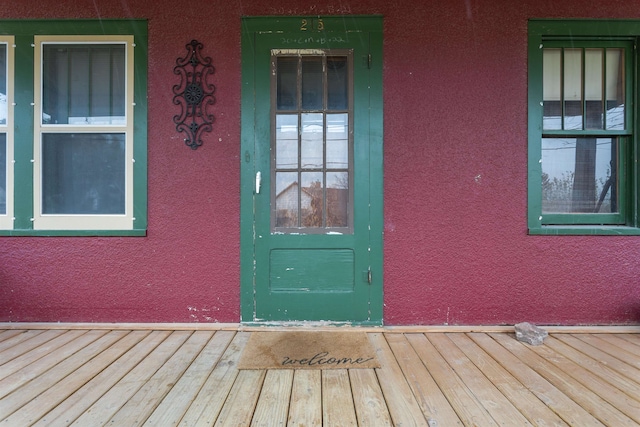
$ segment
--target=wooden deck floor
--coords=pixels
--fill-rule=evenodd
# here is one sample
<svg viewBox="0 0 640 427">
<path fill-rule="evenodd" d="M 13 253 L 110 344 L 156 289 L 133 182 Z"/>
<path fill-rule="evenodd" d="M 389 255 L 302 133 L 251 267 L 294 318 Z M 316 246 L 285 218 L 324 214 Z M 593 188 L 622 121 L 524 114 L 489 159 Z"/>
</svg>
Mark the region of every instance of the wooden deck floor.
<svg viewBox="0 0 640 427">
<path fill-rule="evenodd" d="M 397 331 L 390 328 L 367 332 L 383 366 L 379 369 L 307 371 L 297 370 L 239 371 L 235 366 L 251 331 L 240 330 L 0 329 L 0 427 L 9 426 L 253 426 L 503 426 L 640 426 L 640 333 L 552 333 L 543 346 L 522 345 L 510 333 Z"/>
</svg>

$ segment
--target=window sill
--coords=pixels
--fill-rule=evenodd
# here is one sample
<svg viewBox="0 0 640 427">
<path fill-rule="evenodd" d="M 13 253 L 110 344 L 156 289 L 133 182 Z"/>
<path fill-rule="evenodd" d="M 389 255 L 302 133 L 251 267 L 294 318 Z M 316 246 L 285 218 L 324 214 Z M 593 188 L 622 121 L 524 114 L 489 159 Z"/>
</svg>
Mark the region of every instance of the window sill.
<svg viewBox="0 0 640 427">
<path fill-rule="evenodd" d="M 568 225 L 564 226 L 560 225 L 550 225 L 537 228 L 529 228 L 529 235 L 640 235 L 640 228 L 625 226 L 588 225 L 584 226 Z"/>
</svg>

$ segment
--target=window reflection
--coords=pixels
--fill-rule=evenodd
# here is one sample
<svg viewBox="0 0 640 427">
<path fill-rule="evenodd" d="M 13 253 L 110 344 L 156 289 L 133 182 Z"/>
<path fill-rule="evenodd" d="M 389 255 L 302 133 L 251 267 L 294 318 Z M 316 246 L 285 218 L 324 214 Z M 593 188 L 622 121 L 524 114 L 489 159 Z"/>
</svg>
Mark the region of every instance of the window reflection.
<svg viewBox="0 0 640 427">
<path fill-rule="evenodd" d="M 43 99 L 42 124 L 68 124 L 75 125 L 98 124 L 125 124 L 125 99 L 126 95 L 125 80 L 125 45 L 91 44 L 43 44 Z"/>
<path fill-rule="evenodd" d="M 617 157 L 618 143 L 616 138 L 542 138 L 542 195 L 543 213 L 613 213 L 618 211 L 617 194 Z"/>
</svg>

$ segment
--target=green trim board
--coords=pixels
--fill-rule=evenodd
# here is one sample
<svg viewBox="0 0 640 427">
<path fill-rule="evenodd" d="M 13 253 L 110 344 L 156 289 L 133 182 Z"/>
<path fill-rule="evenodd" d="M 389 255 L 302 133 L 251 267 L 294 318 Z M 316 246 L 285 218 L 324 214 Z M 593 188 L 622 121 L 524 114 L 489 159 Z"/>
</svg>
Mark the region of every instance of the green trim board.
<svg viewBox="0 0 640 427">
<path fill-rule="evenodd" d="M 636 76 L 638 65 L 636 50 L 636 37 L 640 35 L 640 21 L 618 20 L 530 20 L 529 24 L 528 47 L 528 122 L 528 226 L 530 234 L 570 235 L 630 235 L 638 234 L 638 184 L 639 178 L 637 162 L 638 152 L 637 122 L 638 118 L 636 89 L 637 85 Z M 559 114 L 562 125 L 549 130 L 549 126 L 543 127 L 543 114 L 543 49 L 582 54 L 584 62 L 586 52 L 617 50 L 623 51 L 623 68 L 620 72 L 624 77 L 624 125 L 615 128 L 593 129 L 587 125 L 587 96 L 582 96 L 583 123 L 581 128 L 564 128 L 565 100 L 561 98 L 559 104 L 562 109 Z M 613 171 L 616 207 L 609 212 L 595 210 L 591 213 L 580 211 L 566 212 L 543 211 L 543 191 L 542 148 L 543 140 L 572 141 L 576 144 L 591 141 L 594 146 L 597 140 L 599 145 L 608 138 L 612 143 L 611 162 L 616 164 L 617 174 Z M 581 77 L 585 85 L 589 82 L 584 66 Z M 607 120 L 603 111 L 603 121 Z"/>
<path fill-rule="evenodd" d="M 241 216 L 241 316 L 243 323 L 268 324 L 283 322 L 325 321 L 342 324 L 382 324 L 382 316 L 382 35 L 382 18 L 378 16 L 317 17 L 247 17 L 242 20 L 242 90 Z M 275 203 L 271 169 L 273 148 L 269 142 L 274 134 L 272 124 L 271 63 L 274 55 L 331 55 L 345 49 L 353 51 L 353 149 L 352 153 L 353 173 L 353 230 L 343 229 L 338 232 L 327 229 L 274 229 L 272 218 Z M 262 193 L 256 194 L 256 172 L 261 172 Z"/>
<path fill-rule="evenodd" d="M 104 19 L 100 20 L 0 20 L 0 34 L 15 36 L 15 80 L 9 83 L 15 85 L 14 155 L 15 169 L 13 178 L 15 199 L 13 228 L 0 230 L 0 235 L 17 236 L 85 236 L 89 235 L 102 236 L 146 236 L 147 220 L 147 61 L 148 41 L 146 20 L 131 20 Z M 96 36 L 131 36 L 133 57 L 133 123 L 131 127 L 133 143 L 132 151 L 133 201 L 129 215 L 131 219 L 131 226 L 121 230 L 117 228 L 103 230 L 100 226 L 89 229 L 67 229 L 51 230 L 34 228 L 34 187 L 35 183 L 33 163 L 34 155 L 34 112 L 31 106 L 34 101 L 34 36 L 77 36 L 79 35 Z"/>
</svg>

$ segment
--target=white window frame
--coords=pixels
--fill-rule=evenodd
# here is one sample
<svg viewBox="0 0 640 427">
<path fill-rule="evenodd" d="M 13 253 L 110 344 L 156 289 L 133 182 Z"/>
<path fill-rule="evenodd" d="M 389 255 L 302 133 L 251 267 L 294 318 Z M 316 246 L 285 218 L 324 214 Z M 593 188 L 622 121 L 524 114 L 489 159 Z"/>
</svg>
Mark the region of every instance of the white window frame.
<svg viewBox="0 0 640 427">
<path fill-rule="evenodd" d="M 133 147 L 134 133 L 134 39 L 133 35 L 83 36 L 41 36 L 35 35 L 34 40 L 34 149 L 33 210 L 33 230 L 128 230 L 134 227 L 133 191 L 134 157 Z M 125 135 L 125 187 L 125 213 L 120 215 L 104 214 L 95 215 L 77 214 L 70 215 L 46 214 L 42 213 L 42 135 L 48 133 L 121 133 Z M 42 93 L 43 77 L 42 61 L 43 47 L 47 44 L 91 45 L 100 44 L 123 44 L 125 48 L 125 85 L 126 89 L 125 108 L 125 119 L 123 124 L 85 124 L 81 125 L 65 124 L 44 124 L 42 119 L 43 109 Z"/>
<path fill-rule="evenodd" d="M 0 132 L 6 134 L 6 170 L 3 172 L 6 173 L 6 210 L 5 214 L 0 214 L 0 229 L 5 230 L 9 230 L 13 228 L 14 220 L 14 165 L 15 161 L 14 148 L 14 107 L 15 103 L 14 98 L 14 74 L 15 42 L 13 36 L 0 36 L 0 44 L 6 45 L 7 56 L 6 61 L 7 91 L 6 95 L 7 113 L 7 119 L 5 124 L 0 124 Z"/>
</svg>

